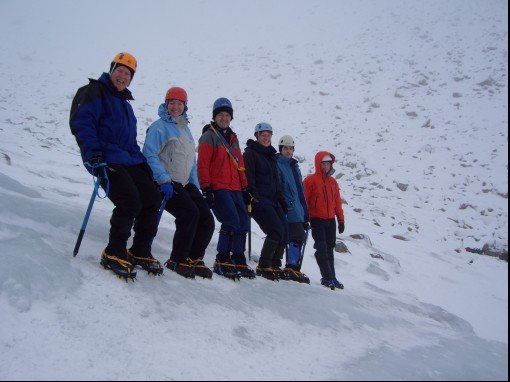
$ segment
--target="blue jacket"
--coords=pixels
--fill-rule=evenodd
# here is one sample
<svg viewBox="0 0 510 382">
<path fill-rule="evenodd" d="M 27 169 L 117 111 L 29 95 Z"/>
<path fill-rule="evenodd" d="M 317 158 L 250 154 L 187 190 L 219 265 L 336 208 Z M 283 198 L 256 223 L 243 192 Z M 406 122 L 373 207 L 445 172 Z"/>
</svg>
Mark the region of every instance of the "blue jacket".
<svg viewBox="0 0 510 382">
<path fill-rule="evenodd" d="M 92 157 L 101 155 L 107 163 L 129 166 L 145 163 L 146 161 L 137 143 L 137 121 L 129 101 L 133 99 L 131 93 L 128 89 L 118 92 L 111 82 L 109 74 L 103 72 L 99 80 L 89 79 L 89 85 L 79 89 L 72 103 L 70 119 L 70 126 L 80 148 L 82 159 L 87 169 L 91 171 L 87 164 Z"/>
<path fill-rule="evenodd" d="M 278 169 L 280 177 L 282 191 L 288 206 L 287 221 L 290 223 L 304 222 L 309 220 L 306 202 L 303 189 L 302 176 L 297 160 L 293 158 L 288 158 L 280 154 L 279 153 L 277 160 Z"/>
<path fill-rule="evenodd" d="M 160 119 L 151 124 L 147 131 L 143 152 L 152 170 L 155 180 L 159 185 L 167 182 L 176 181 L 184 185 L 191 183 L 200 188 L 198 180 L 196 156 L 195 153 L 195 142 L 187 123 L 186 113 L 181 120 L 186 124 L 180 130 L 175 120 L 169 115 L 165 104 L 160 104 L 158 111 Z M 181 137 L 181 132 L 185 132 L 187 137 Z M 177 172 L 172 175 L 172 167 Z"/>
</svg>

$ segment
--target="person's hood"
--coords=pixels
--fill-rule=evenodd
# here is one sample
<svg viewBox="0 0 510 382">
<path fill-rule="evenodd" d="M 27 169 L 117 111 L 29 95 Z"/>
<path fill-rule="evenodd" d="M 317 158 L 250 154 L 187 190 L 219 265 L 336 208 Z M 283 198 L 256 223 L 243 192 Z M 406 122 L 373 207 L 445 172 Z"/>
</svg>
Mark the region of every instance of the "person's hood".
<svg viewBox="0 0 510 382">
<path fill-rule="evenodd" d="M 325 151 L 319 151 L 315 156 L 315 173 L 318 174 L 322 174 L 321 168 L 320 165 L 322 161 L 325 157 L 329 155 L 332 159 L 332 166 L 336 162 L 336 158 L 332 153 Z M 329 174 L 326 175 L 331 176 L 334 172 L 333 166 Z"/>
<path fill-rule="evenodd" d="M 159 106 L 158 110 L 158 114 L 161 119 L 166 122 L 173 122 L 177 124 L 178 120 L 184 118 L 185 121 L 188 122 L 188 120 L 186 112 L 184 112 L 181 116 L 177 117 L 172 117 L 168 114 L 168 110 L 165 104 L 166 103 L 164 103 Z"/>
</svg>

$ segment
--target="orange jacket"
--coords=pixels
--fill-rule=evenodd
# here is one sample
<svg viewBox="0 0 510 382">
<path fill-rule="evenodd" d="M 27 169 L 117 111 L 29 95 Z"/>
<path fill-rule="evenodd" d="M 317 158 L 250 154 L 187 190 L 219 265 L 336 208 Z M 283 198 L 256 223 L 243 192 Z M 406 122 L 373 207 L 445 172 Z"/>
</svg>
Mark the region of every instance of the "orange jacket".
<svg viewBox="0 0 510 382">
<path fill-rule="evenodd" d="M 198 169 L 198 176 L 201 188 L 205 189 L 209 188 L 213 190 L 225 189 L 231 191 L 240 191 L 248 187 L 248 183 L 245 172 L 243 157 L 236 134 L 229 130 L 230 142 L 228 142 L 233 154 L 238 159 L 238 165 L 223 144 L 220 138 L 210 129 L 211 125 L 206 125 L 203 130 L 203 134 L 199 140 L 197 165 Z M 214 125 L 218 134 L 221 134 L 218 127 Z"/>
<path fill-rule="evenodd" d="M 321 151 L 316 154 L 315 159 L 315 173 L 306 177 L 303 183 L 305 196 L 309 212 L 310 218 L 332 219 L 336 216 L 339 221 L 344 222 L 344 216 L 339 186 L 335 178 L 326 174 L 321 170 L 320 165 L 321 161 L 326 155 L 330 155 L 335 163 L 335 156 L 327 151 Z"/>
</svg>

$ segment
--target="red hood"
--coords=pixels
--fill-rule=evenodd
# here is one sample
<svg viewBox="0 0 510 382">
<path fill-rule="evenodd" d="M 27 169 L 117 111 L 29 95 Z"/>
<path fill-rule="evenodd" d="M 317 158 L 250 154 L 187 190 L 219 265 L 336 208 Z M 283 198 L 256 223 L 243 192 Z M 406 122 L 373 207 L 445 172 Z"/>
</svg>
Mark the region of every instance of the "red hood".
<svg viewBox="0 0 510 382">
<path fill-rule="evenodd" d="M 332 153 L 325 151 L 321 151 L 317 153 L 315 157 L 315 173 L 317 174 L 321 174 L 321 172 L 320 163 L 321 163 L 323 158 L 327 155 L 331 156 L 333 160 L 332 164 L 334 164 L 336 162 L 336 158 Z"/>
</svg>

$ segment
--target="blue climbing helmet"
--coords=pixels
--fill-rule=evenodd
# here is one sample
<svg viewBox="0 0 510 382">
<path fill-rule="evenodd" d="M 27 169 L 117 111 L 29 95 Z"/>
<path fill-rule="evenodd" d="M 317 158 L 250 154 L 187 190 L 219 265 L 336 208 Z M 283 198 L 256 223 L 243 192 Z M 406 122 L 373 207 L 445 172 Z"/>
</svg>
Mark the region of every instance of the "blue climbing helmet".
<svg viewBox="0 0 510 382">
<path fill-rule="evenodd" d="M 263 122 L 260 123 L 258 123 L 255 127 L 254 136 L 257 137 L 258 132 L 267 131 L 273 132 L 272 126 L 269 123 Z"/>
<path fill-rule="evenodd" d="M 216 100 L 213 105 L 213 121 L 217 115 L 221 112 L 226 112 L 230 114 L 232 120 L 233 118 L 233 109 L 232 104 L 229 99 L 225 98 L 226 97 L 221 97 Z"/>
</svg>

